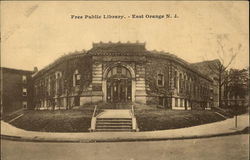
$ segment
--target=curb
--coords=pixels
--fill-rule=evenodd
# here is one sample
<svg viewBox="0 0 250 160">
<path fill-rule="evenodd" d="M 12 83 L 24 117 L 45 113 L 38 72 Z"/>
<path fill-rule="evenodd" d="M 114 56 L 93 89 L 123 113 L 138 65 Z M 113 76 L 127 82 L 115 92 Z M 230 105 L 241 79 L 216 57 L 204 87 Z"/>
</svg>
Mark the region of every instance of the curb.
<svg viewBox="0 0 250 160">
<path fill-rule="evenodd" d="M 217 137 L 234 135 L 245 134 L 249 134 L 249 127 L 247 127 L 242 130 L 238 130 L 234 132 L 230 132 L 217 134 L 210 134 L 204 135 L 188 136 L 176 137 L 154 138 L 123 138 L 115 137 L 117 138 L 99 139 L 75 139 L 67 138 L 63 139 L 51 138 L 27 137 L 13 136 L 5 135 L 1 135 L 1 139 L 6 140 L 18 141 L 25 142 L 41 142 L 60 143 L 90 143 L 109 142 L 130 142 L 149 141 L 153 141 L 172 140 L 178 140 L 193 139 L 208 138 Z"/>
</svg>

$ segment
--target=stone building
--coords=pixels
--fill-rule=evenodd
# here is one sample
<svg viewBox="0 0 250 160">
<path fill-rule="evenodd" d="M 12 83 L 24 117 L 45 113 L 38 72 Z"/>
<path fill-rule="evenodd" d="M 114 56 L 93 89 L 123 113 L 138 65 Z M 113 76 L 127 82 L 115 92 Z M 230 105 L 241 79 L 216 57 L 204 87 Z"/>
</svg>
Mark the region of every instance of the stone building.
<svg viewBox="0 0 250 160">
<path fill-rule="evenodd" d="M 1 87 L 1 113 L 6 115 L 20 109 L 34 108 L 32 106 L 32 87 L 31 76 L 33 72 L 31 71 L 14 69 L 1 67 L 1 73 L 0 77 Z"/>
<path fill-rule="evenodd" d="M 194 63 L 191 64 L 192 67 L 195 68 L 202 73 L 213 80 L 212 84 L 210 90 L 211 88 L 211 98 L 213 101 L 212 107 L 219 107 L 219 91 L 218 74 L 216 74 L 213 70 L 209 69 L 212 67 L 210 66 L 214 66 L 218 63 L 220 63 L 221 62 L 217 59 L 213 60 L 205 61 Z"/>
<path fill-rule="evenodd" d="M 145 46 L 145 43 L 101 43 L 93 43 L 93 47 L 87 51 L 77 52 L 69 54 L 60 58 L 53 63 L 32 75 L 34 86 L 34 106 L 38 109 L 63 109 L 90 103 L 102 102 L 109 103 L 127 103 L 134 102 L 146 104 L 156 104 L 165 108 L 182 110 L 196 108 L 206 108 L 211 106 L 210 91 L 213 81 L 199 72 L 187 62 L 170 53 L 153 51 L 148 51 Z"/>
</svg>

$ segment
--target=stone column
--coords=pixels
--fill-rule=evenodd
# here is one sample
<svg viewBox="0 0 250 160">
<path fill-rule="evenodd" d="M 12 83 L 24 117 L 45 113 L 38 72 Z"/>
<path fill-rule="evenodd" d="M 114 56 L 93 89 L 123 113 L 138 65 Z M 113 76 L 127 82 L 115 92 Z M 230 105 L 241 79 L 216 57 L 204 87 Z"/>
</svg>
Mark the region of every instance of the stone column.
<svg viewBox="0 0 250 160">
<path fill-rule="evenodd" d="M 131 99 L 133 103 L 135 100 L 135 85 L 136 83 L 134 79 L 132 79 L 132 94 L 131 97 L 132 95 Z"/>
<path fill-rule="evenodd" d="M 175 106 L 175 99 L 176 98 L 172 97 L 172 110 Z"/>
<path fill-rule="evenodd" d="M 107 80 L 106 79 L 102 81 L 102 86 L 103 98 L 103 102 L 106 102 L 107 100 Z"/>
</svg>

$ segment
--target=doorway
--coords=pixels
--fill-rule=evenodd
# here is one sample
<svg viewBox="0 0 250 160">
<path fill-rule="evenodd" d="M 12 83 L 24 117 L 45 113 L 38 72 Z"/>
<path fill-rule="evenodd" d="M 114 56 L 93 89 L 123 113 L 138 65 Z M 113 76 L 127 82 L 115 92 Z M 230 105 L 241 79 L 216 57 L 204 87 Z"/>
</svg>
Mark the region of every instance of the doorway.
<svg viewBox="0 0 250 160">
<path fill-rule="evenodd" d="M 117 67 L 114 67 L 109 71 L 107 79 L 107 102 L 118 103 L 123 103 L 130 102 L 132 99 L 132 84 L 131 75 L 129 71 L 129 70 L 124 67 L 120 66 L 115 66 Z"/>
</svg>

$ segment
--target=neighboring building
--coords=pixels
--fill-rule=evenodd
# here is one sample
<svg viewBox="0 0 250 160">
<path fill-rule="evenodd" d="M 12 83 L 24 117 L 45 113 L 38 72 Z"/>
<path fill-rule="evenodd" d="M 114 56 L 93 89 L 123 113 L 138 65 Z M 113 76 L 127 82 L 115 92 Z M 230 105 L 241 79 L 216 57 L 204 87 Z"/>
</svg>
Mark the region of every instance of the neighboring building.
<svg viewBox="0 0 250 160">
<path fill-rule="evenodd" d="M 241 69 L 243 70 L 235 69 L 230 69 L 228 72 L 228 76 L 223 87 L 222 108 L 223 107 L 244 106 L 249 107 L 249 68 L 247 69 Z"/>
<path fill-rule="evenodd" d="M 241 80 L 241 85 L 242 88 L 240 92 L 246 92 L 241 94 L 245 95 L 243 96 L 238 96 L 236 97 L 232 95 L 229 93 L 227 88 L 229 87 L 232 82 L 224 83 L 223 84 L 221 88 L 221 105 L 220 107 L 224 107 L 237 106 L 235 105 L 242 106 L 248 106 L 249 104 L 249 94 L 248 96 L 249 79 L 247 78 L 243 79 L 245 80 Z M 214 70 L 213 71 L 212 66 L 217 66 L 215 65 L 221 62 L 217 59 L 214 60 L 206 61 L 190 64 L 192 66 L 208 77 L 211 77 L 209 78 L 213 79 L 213 85 L 211 89 L 212 93 L 213 92 L 212 96 L 213 102 L 213 106 L 215 107 L 219 107 L 219 86 L 218 79 L 219 79 L 218 74 L 215 73 L 216 70 Z M 247 71 L 248 73 L 249 76 L 249 67 Z M 229 72 L 227 73 L 225 71 L 225 74 L 230 74 Z M 226 79 L 225 82 L 227 82 Z"/>
<path fill-rule="evenodd" d="M 31 77 L 32 71 L 21 70 L 8 68 L 1 67 L 1 74 L 0 78 L 1 84 L 1 113 L 4 114 L 8 114 L 20 109 L 24 108 L 25 109 L 32 108 L 32 88 Z"/>
<path fill-rule="evenodd" d="M 221 62 L 217 59 L 214 60 L 206 61 L 194 63 L 191 64 L 192 67 L 195 68 L 202 73 L 208 77 L 213 80 L 212 85 L 210 89 L 211 94 L 211 98 L 213 101 L 213 107 L 218 107 L 219 105 L 219 91 L 218 76 L 211 68 L 210 70 L 210 66 L 213 66 L 217 64 L 215 63 L 219 63 Z"/>
<path fill-rule="evenodd" d="M 145 47 L 145 43 L 93 43 L 93 47 L 87 51 L 77 52 L 61 57 L 53 63 L 32 75 L 34 85 L 34 103 L 36 109 L 63 109 L 81 105 L 88 103 L 102 102 L 113 103 L 124 103 L 135 102 L 147 104 L 155 104 L 160 105 L 166 108 L 175 109 L 179 109 L 210 108 L 212 103 L 210 91 L 213 81 L 208 77 L 202 74 L 191 66 L 189 63 L 171 54 L 164 52 L 148 51 Z"/>
</svg>

